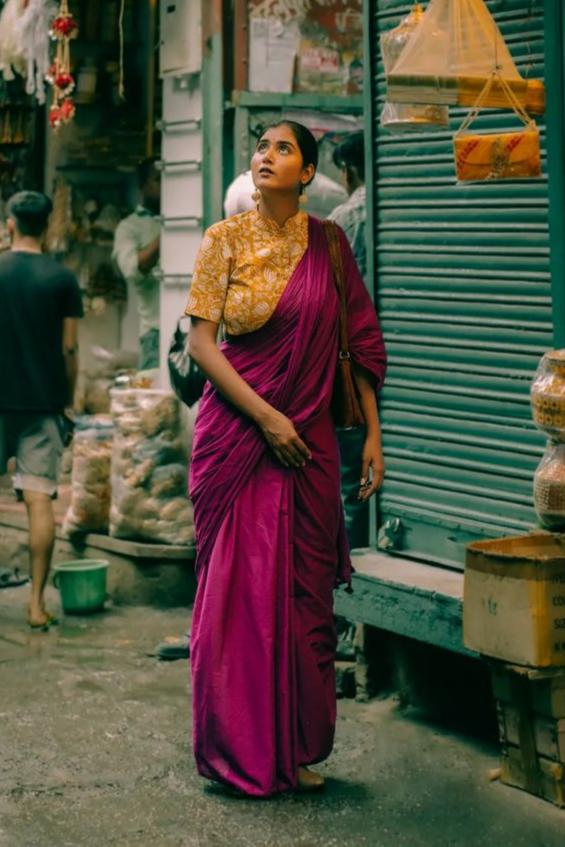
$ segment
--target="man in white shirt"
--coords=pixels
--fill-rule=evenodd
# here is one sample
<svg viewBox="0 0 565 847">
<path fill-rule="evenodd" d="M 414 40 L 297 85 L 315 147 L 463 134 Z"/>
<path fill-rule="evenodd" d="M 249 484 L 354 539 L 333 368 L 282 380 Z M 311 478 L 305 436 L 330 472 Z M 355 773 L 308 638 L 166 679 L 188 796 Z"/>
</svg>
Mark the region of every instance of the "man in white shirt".
<svg viewBox="0 0 565 847">
<path fill-rule="evenodd" d="M 143 160 L 138 169 L 138 181 L 142 200 L 133 213 L 120 222 L 115 233 L 113 256 L 130 290 L 133 286 L 137 293 L 140 341 L 140 355 L 139 366 L 141 370 L 156 368 L 159 364 L 160 291 L 159 282 L 154 273 L 160 254 L 160 223 L 157 217 L 160 211 L 160 174 L 155 165 L 155 158 Z"/>
<path fill-rule="evenodd" d="M 307 192 L 308 201 L 306 208 L 309 214 L 322 219 L 326 219 L 337 205 L 344 203 L 347 199 L 347 192 L 339 184 L 318 171 L 313 181 L 308 187 Z M 226 191 L 224 202 L 224 210 L 226 218 L 236 214 L 254 209 L 257 203 L 251 198 L 255 188 L 252 178 L 251 171 L 246 171 L 235 178 Z"/>
</svg>

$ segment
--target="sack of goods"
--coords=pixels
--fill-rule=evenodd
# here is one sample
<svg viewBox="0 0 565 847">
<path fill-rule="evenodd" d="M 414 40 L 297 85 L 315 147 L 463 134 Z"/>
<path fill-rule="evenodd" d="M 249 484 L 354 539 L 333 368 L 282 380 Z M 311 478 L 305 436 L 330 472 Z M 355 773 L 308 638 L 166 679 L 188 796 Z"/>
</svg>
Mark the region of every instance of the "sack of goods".
<svg viewBox="0 0 565 847">
<path fill-rule="evenodd" d="M 187 495 L 188 458 L 186 437 L 183 432 L 179 400 L 169 392 L 153 389 L 113 389 L 111 393 L 112 411 L 115 429 L 111 468 L 112 496 L 110 515 L 110 535 L 118 538 L 159 542 L 185 546 L 192 545 L 194 538 L 194 530 L 192 506 Z"/>
<path fill-rule="evenodd" d="M 108 533 L 111 492 L 110 476 L 113 435 L 113 424 L 110 415 L 94 415 L 77 417 L 72 451 L 73 455 L 71 501 L 63 523 L 63 533 L 69 537 L 74 534 L 91 532 Z"/>
</svg>

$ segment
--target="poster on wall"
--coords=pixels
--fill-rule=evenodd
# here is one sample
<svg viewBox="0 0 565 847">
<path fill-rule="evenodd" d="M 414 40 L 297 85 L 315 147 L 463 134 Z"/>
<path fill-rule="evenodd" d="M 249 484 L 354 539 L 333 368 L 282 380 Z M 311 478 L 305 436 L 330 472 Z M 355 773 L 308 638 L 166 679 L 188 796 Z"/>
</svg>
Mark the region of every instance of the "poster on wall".
<svg viewBox="0 0 565 847">
<path fill-rule="evenodd" d="M 344 96 L 361 94 L 363 81 L 363 31 L 362 0 L 249 0 L 249 30 L 250 34 L 249 55 L 249 86 L 251 91 L 277 91 L 285 93 L 311 93 Z"/>
</svg>

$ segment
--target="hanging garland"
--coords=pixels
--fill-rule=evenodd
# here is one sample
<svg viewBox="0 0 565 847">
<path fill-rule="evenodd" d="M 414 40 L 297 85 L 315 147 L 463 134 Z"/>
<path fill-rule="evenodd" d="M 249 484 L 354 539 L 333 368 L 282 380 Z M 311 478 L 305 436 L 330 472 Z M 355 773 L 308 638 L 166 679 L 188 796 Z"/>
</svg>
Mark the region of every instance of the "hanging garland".
<svg viewBox="0 0 565 847">
<path fill-rule="evenodd" d="M 49 111 L 49 122 L 52 129 L 57 129 L 63 124 L 69 123 L 74 117 L 76 109 L 74 102 L 70 96 L 75 86 L 75 80 L 71 73 L 70 56 L 70 41 L 78 36 L 78 24 L 69 9 L 68 0 L 60 0 L 59 10 L 50 27 L 50 36 L 56 43 L 56 49 L 54 61 L 47 76 L 47 81 L 53 86 L 53 95 L 52 104 Z"/>
</svg>

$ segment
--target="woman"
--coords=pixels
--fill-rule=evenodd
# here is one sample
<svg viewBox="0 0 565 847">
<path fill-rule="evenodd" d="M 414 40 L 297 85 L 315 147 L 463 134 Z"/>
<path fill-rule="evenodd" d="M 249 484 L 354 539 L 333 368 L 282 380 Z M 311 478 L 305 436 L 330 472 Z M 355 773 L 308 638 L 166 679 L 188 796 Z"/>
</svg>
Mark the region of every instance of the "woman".
<svg viewBox="0 0 565 847">
<path fill-rule="evenodd" d="M 299 198 L 313 178 L 317 167 L 317 145 L 309 130 L 296 123 L 284 121 L 267 129 L 259 140 L 251 163 L 258 208 L 218 223 L 207 230 L 195 267 L 187 313 L 192 316 L 190 353 L 209 378 L 196 424 L 189 484 L 195 512 L 198 586 L 191 634 L 195 756 L 200 774 L 252 796 L 264 796 L 299 787 L 305 790 L 323 788 L 323 778 L 307 767 L 328 757 L 333 743 L 335 716 L 333 589 L 340 582 L 349 582 L 351 569 L 341 506 L 337 441 L 329 410 L 338 353 L 338 301 L 323 224 L 299 209 Z M 349 339 L 367 430 L 362 466 L 360 496 L 367 500 L 382 482 L 383 464 L 375 393 L 384 377 L 385 353 L 374 310 L 346 240 L 340 231 L 348 300 Z M 220 321 L 224 324 L 228 339 L 218 348 L 216 341 Z"/>
</svg>

